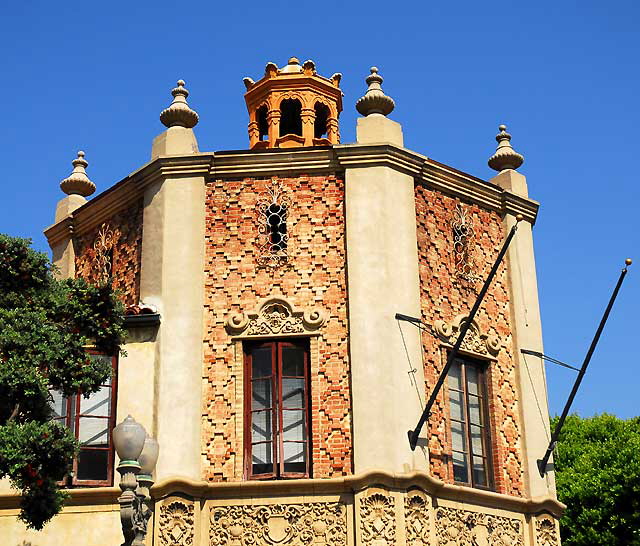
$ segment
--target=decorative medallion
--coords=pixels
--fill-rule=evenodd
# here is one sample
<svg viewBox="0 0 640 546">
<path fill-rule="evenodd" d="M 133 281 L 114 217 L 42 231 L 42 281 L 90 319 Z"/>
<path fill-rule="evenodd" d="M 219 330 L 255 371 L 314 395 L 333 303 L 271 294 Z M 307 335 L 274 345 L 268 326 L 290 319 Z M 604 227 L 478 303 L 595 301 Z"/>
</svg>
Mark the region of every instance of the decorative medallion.
<svg viewBox="0 0 640 546">
<path fill-rule="evenodd" d="M 380 493 L 375 493 L 360 500 L 360 518 L 361 538 L 362 544 L 374 546 L 395 546 L 396 526 L 394 504 L 394 498 Z"/>
<path fill-rule="evenodd" d="M 456 204 L 451 224 L 453 230 L 454 244 L 454 250 L 455 272 L 458 278 L 474 283 L 483 279 L 475 273 L 476 266 L 475 261 L 475 230 L 467 208 L 460 203 Z"/>
<path fill-rule="evenodd" d="M 344 504 L 337 502 L 284 505 L 280 504 L 252 506 L 248 505 L 212 507 L 210 519 L 210 546 L 240 546 L 293 545 L 297 546 L 310 545 L 331 545 L 342 546 L 347 544 L 347 533 L 346 510 Z"/>
<path fill-rule="evenodd" d="M 95 266 L 98 272 L 97 276 L 100 281 L 105 282 L 111 277 L 113 265 L 113 249 L 120 236 L 120 231 L 111 229 L 108 224 L 103 223 L 94 242 Z"/>
<path fill-rule="evenodd" d="M 189 546 L 193 544 L 194 532 L 194 506 L 178 501 L 161 506 L 160 511 L 159 530 L 160 544 L 170 546 Z"/>
<path fill-rule="evenodd" d="M 266 336 L 271 337 L 280 335 L 303 334 L 311 334 L 317 331 L 325 322 L 325 315 L 320 309 L 314 308 L 306 311 L 296 310 L 286 299 L 274 297 L 264 301 L 257 312 L 230 314 L 225 323 L 226 330 L 232 335 L 246 337 L 259 337 Z"/>
<path fill-rule="evenodd" d="M 487 334 L 482 332 L 477 322 L 473 320 L 470 327 L 467 332 L 460 348 L 465 351 L 482 356 L 496 356 L 501 348 L 502 344 L 501 340 L 496 336 Z M 437 320 L 434 324 L 435 330 L 437 334 L 443 342 L 450 345 L 454 345 L 462 325 L 467 319 L 467 315 L 458 315 L 450 324 L 442 320 Z"/>
<path fill-rule="evenodd" d="M 288 263 L 289 257 L 289 232 L 291 228 L 289 216 L 291 201 L 289 197 L 285 192 L 285 187 L 278 178 L 272 177 L 271 182 L 257 200 L 258 228 L 259 241 L 258 246 L 258 264 L 269 269 L 276 269 Z"/>
<path fill-rule="evenodd" d="M 543 517 L 536 520 L 536 546 L 560 546 L 560 540 L 555 520 L 550 517 Z"/>
<path fill-rule="evenodd" d="M 427 546 L 430 544 L 429 537 L 430 528 L 429 501 L 427 497 L 421 494 L 409 492 L 405 498 L 405 521 L 407 546 Z"/>
<path fill-rule="evenodd" d="M 521 521 L 517 519 L 443 507 L 436 509 L 435 517 L 437 546 L 524 546 L 523 526 Z"/>
</svg>

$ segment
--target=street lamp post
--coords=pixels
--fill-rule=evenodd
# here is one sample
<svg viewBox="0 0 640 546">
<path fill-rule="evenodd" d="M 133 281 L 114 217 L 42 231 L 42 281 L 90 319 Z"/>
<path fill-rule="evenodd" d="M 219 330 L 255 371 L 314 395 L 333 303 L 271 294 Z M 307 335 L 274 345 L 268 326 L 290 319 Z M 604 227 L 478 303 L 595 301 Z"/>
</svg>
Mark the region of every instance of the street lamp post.
<svg viewBox="0 0 640 546">
<path fill-rule="evenodd" d="M 129 415 L 125 420 L 115 427 L 112 434 L 115 448 L 120 460 L 117 470 L 121 475 L 120 488 L 122 493 L 119 498 L 121 522 L 125 541 L 122 546 L 144 546 L 148 521 L 151 516 L 152 511 L 150 507 L 151 499 L 149 491 L 154 482 L 152 475 L 157 461 L 159 450 L 158 442 L 149 436 L 143 426 L 138 423 Z"/>
</svg>

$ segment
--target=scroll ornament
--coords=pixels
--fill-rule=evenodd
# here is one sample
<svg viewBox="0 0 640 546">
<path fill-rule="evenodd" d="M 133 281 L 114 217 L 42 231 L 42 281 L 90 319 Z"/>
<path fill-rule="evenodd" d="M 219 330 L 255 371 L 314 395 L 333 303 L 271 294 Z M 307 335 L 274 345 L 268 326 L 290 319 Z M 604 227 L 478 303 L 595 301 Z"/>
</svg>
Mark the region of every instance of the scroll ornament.
<svg viewBox="0 0 640 546">
<path fill-rule="evenodd" d="M 225 325 L 228 332 L 233 335 L 247 337 L 253 336 L 257 337 L 265 336 L 313 333 L 318 330 L 325 322 L 325 316 L 321 309 L 313 308 L 305 311 L 297 310 L 286 300 L 282 298 L 270 298 L 265 300 L 256 312 L 230 314 L 227 319 Z"/>
<path fill-rule="evenodd" d="M 210 546 L 239 546 L 250 545 L 254 546 L 293 545 L 297 546 L 318 545 L 328 545 L 345 546 L 347 541 L 347 533 L 346 510 L 344 504 L 337 502 L 321 503 L 225 506 L 212 509 L 210 519 Z"/>
<path fill-rule="evenodd" d="M 436 510 L 436 534 L 438 546 L 465 546 L 469 545 L 486 546 L 524 546 L 523 525 L 518 519 L 472 512 L 445 507 L 441 507 Z"/>
<path fill-rule="evenodd" d="M 461 350 L 480 355 L 481 356 L 496 356 L 502 345 L 501 341 L 497 336 L 487 334 L 482 332 L 477 322 L 473 320 L 465 336 L 461 346 Z M 468 317 L 465 315 L 458 315 L 450 324 L 442 320 L 437 320 L 434 324 L 435 331 L 439 338 L 446 344 L 453 345 L 464 322 Z"/>
</svg>

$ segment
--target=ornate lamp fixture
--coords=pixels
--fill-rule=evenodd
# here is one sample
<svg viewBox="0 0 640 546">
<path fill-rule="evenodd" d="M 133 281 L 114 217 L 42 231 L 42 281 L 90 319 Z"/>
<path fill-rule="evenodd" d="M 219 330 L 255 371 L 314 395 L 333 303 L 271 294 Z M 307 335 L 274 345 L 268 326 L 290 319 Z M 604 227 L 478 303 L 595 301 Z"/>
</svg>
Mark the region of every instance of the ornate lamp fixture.
<svg viewBox="0 0 640 546">
<path fill-rule="evenodd" d="M 122 546 L 144 546 L 148 522 L 152 511 L 150 507 L 151 498 L 149 491 L 154 482 L 152 475 L 157 461 L 159 450 L 159 445 L 157 441 L 149 436 L 143 426 L 138 423 L 129 415 L 125 420 L 115 427 L 112 434 L 116 451 L 120 459 L 117 469 L 121 476 L 120 488 L 123 494 L 117 499 L 120 505 L 121 522 L 125 541 Z"/>
</svg>

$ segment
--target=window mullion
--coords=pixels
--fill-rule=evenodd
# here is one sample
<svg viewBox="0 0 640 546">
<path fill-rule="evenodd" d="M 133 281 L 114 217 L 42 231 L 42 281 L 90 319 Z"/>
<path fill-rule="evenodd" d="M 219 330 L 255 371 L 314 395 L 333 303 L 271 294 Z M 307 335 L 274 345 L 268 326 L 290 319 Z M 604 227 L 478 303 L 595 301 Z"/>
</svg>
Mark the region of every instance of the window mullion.
<svg viewBox="0 0 640 546">
<path fill-rule="evenodd" d="M 280 343 L 274 341 L 272 351 L 272 371 L 274 395 L 273 419 L 272 420 L 274 429 L 273 452 L 274 475 L 280 476 L 283 471 L 282 455 L 283 451 L 282 438 L 282 415 L 281 362 L 281 348 Z"/>
<path fill-rule="evenodd" d="M 465 434 L 467 438 L 467 470 L 469 479 L 469 483 L 473 486 L 474 485 L 473 470 L 473 453 L 471 431 L 471 423 L 469 391 L 467 381 L 467 366 L 466 362 L 461 362 L 462 376 L 463 398 L 465 402 L 465 411 L 466 417 L 465 430 Z"/>
</svg>

